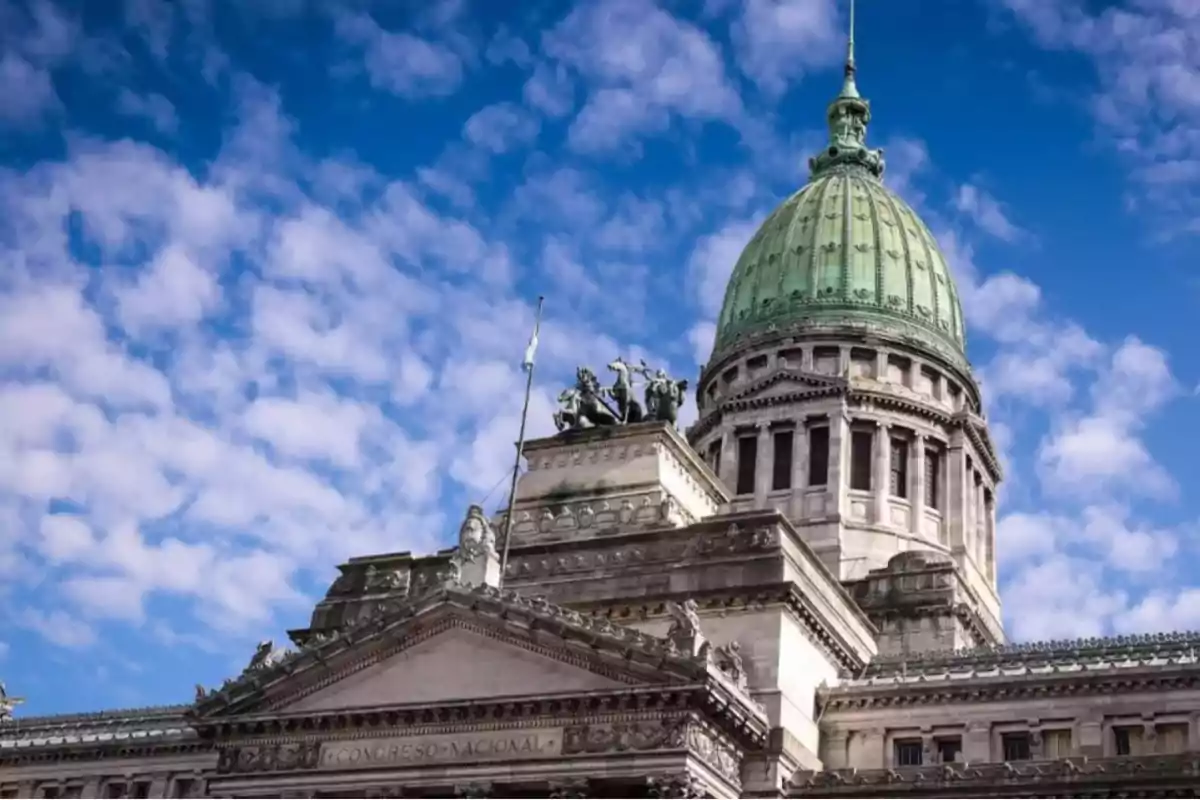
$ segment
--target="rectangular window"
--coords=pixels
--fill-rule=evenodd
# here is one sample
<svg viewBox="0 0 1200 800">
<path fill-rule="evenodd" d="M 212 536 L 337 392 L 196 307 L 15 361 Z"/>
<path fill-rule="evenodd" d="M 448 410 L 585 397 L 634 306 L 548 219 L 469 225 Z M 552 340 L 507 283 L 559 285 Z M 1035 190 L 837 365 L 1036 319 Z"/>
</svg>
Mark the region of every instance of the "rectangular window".
<svg viewBox="0 0 1200 800">
<path fill-rule="evenodd" d="M 40 796 L 43 798 L 48 798 L 52 800 L 57 800 L 59 797 L 59 786 L 43 786 Z"/>
<path fill-rule="evenodd" d="M 776 432 L 773 437 L 773 463 L 772 490 L 783 490 L 791 488 L 792 482 L 793 450 L 794 436 L 793 430 L 782 430 Z"/>
<path fill-rule="evenodd" d="M 719 438 L 710 443 L 708 450 L 709 463 L 715 473 L 720 476 L 720 466 L 722 451 L 722 440 Z"/>
<path fill-rule="evenodd" d="M 127 796 L 126 785 L 120 782 L 107 783 L 105 794 L 106 798 L 124 798 Z"/>
<path fill-rule="evenodd" d="M 1156 726 L 1156 748 L 1158 753 L 1165 754 L 1176 754 L 1186 752 L 1188 748 L 1188 727 L 1186 723 L 1169 723 Z"/>
<path fill-rule="evenodd" d="M 940 508 L 940 497 L 941 491 L 940 482 L 941 472 L 940 467 L 941 453 L 927 447 L 924 454 L 925 488 L 925 495 L 924 500 L 926 507 L 936 509 Z"/>
<path fill-rule="evenodd" d="M 1042 732 L 1043 744 L 1043 756 L 1047 759 L 1062 759 L 1072 756 L 1072 738 L 1070 729 L 1059 729 L 1055 730 L 1046 730 Z"/>
<path fill-rule="evenodd" d="M 826 426 L 809 428 L 808 433 L 809 440 L 808 475 L 808 486 L 826 486 L 828 479 L 830 432 L 830 428 Z"/>
<path fill-rule="evenodd" d="M 908 442 L 901 439 L 891 439 L 890 460 L 890 492 L 893 497 L 908 498 Z"/>
<path fill-rule="evenodd" d="M 1143 736 L 1144 730 L 1142 726 L 1114 726 L 1113 733 L 1115 755 L 1120 756 L 1140 755 L 1144 754 L 1143 743 Z"/>
<path fill-rule="evenodd" d="M 131 797 L 140 799 L 149 798 L 151 783 L 148 781 L 139 781 L 134 783 Z"/>
<path fill-rule="evenodd" d="M 920 739 L 903 739 L 894 741 L 894 766 L 920 766 L 923 762 L 923 746 Z"/>
<path fill-rule="evenodd" d="M 960 737 L 946 737 L 937 739 L 937 748 L 939 763 L 947 764 L 961 762 L 962 741 Z"/>
<path fill-rule="evenodd" d="M 1028 732 L 1003 733 L 1001 738 L 1002 744 L 1003 760 L 1008 762 L 1031 760 L 1031 739 Z"/>
<path fill-rule="evenodd" d="M 193 779 L 180 778 L 174 781 L 173 789 L 171 793 L 171 797 L 176 798 L 185 798 L 191 796 L 193 784 Z"/>
<path fill-rule="evenodd" d="M 869 431 L 853 431 L 851 437 L 851 462 L 850 489 L 867 491 L 871 490 L 872 455 L 874 434 Z"/>
<path fill-rule="evenodd" d="M 755 485 L 757 454 L 757 435 L 751 435 L 738 438 L 738 454 L 736 492 L 737 495 L 753 494 L 755 490 Z"/>
</svg>

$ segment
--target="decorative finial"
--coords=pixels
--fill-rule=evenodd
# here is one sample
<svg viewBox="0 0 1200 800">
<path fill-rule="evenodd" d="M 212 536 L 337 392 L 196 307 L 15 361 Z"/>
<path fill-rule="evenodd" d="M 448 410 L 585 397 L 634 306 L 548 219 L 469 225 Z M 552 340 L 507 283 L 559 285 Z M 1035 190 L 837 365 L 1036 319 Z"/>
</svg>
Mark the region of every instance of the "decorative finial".
<svg viewBox="0 0 1200 800">
<path fill-rule="evenodd" d="M 843 85 L 839 94 L 830 105 L 827 114 L 827 121 L 830 137 L 829 147 L 809 161 L 811 174 L 813 178 L 837 168 L 854 166 L 865 169 L 876 178 L 882 177 L 884 166 L 881 150 L 868 150 L 865 139 L 867 126 L 871 118 L 869 103 L 859 94 L 856 84 L 855 41 L 855 0 L 849 0 L 849 27 Z"/>
</svg>

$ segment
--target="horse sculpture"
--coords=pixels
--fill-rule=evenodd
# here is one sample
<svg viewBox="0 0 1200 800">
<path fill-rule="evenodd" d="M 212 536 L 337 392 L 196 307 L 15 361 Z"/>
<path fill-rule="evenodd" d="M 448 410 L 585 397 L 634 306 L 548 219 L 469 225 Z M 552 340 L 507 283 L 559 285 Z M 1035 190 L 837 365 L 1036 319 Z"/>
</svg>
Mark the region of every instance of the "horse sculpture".
<svg viewBox="0 0 1200 800">
<path fill-rule="evenodd" d="M 607 365 L 608 369 L 616 374 L 616 380 L 613 386 L 605 392 L 616 402 L 618 419 L 623 423 L 636 423 L 642 421 L 644 417 L 644 412 L 641 405 L 634 396 L 632 379 L 633 367 L 619 357 Z"/>
</svg>

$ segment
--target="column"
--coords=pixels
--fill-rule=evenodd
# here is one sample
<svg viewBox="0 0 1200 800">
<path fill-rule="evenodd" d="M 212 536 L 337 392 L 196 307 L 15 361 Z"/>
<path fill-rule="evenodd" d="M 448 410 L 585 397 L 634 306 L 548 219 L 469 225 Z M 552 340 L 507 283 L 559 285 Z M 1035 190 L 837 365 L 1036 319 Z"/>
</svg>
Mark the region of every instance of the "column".
<svg viewBox="0 0 1200 800">
<path fill-rule="evenodd" d="M 960 431 L 953 434 L 946 453 L 945 484 L 944 524 L 948 532 L 949 541 L 952 548 L 964 548 L 966 539 L 969 496 L 966 490 L 966 455 Z"/>
<path fill-rule="evenodd" d="M 813 358 L 813 349 L 811 345 L 807 345 L 801 347 L 801 370 L 810 373 L 814 371 Z"/>
<path fill-rule="evenodd" d="M 888 356 L 886 352 L 881 351 L 877 351 L 876 355 L 874 368 L 875 372 L 874 379 L 880 382 L 887 381 L 887 370 Z"/>
<path fill-rule="evenodd" d="M 795 429 L 793 443 L 792 486 L 794 495 L 800 504 L 798 516 L 806 516 L 806 510 L 803 505 L 805 492 L 808 485 L 808 458 L 809 446 L 808 441 L 809 429 L 807 424 L 804 420 L 800 420 Z"/>
<path fill-rule="evenodd" d="M 736 489 L 736 460 L 737 440 L 736 433 L 728 429 L 723 435 L 721 448 L 719 476 L 727 488 L 732 492 Z"/>
<path fill-rule="evenodd" d="M 891 445 L 890 438 L 890 426 L 884 423 L 877 423 L 874 446 L 875 454 L 875 460 L 872 479 L 874 515 L 874 520 L 879 524 L 889 524 L 888 510 L 889 506 L 890 462 Z"/>
<path fill-rule="evenodd" d="M 773 444 L 770 429 L 768 423 L 762 422 L 757 425 L 757 448 L 755 470 L 755 508 L 765 508 L 767 498 L 771 485 L 773 470 Z"/>
<path fill-rule="evenodd" d="M 847 512 L 846 502 L 849 486 L 848 454 L 849 427 L 844 406 L 831 412 L 829 417 L 830 429 L 829 462 L 827 485 L 826 515 L 837 514 L 839 519 L 844 518 Z"/>
<path fill-rule="evenodd" d="M 837 375 L 840 377 L 848 374 L 851 360 L 851 348 L 848 346 L 841 346 L 839 349 L 839 355 L 837 371 Z"/>
<path fill-rule="evenodd" d="M 911 531 L 915 534 L 923 536 L 926 527 L 925 522 L 926 477 L 925 470 L 925 448 L 926 440 L 924 435 L 920 433 L 915 433 L 912 442 L 910 457 L 910 479 Z"/>
</svg>

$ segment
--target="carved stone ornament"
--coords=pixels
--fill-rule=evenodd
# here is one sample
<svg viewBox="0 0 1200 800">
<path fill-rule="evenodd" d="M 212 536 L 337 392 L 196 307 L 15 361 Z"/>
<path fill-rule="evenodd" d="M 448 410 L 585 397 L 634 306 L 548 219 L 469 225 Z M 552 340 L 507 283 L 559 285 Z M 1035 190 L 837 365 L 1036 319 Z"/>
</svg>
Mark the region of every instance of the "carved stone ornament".
<svg viewBox="0 0 1200 800">
<path fill-rule="evenodd" d="M 233 747 L 221 750 L 218 761 L 218 773 L 250 773 L 316 769 L 318 763 L 321 743 L 315 742 L 286 742 L 251 746 Z"/>
<path fill-rule="evenodd" d="M 397 591 L 407 589 L 408 580 L 406 572 L 396 569 L 379 570 L 375 565 L 368 565 L 365 574 L 365 587 L 368 592 L 377 591 Z"/>
<path fill-rule="evenodd" d="M 683 603 L 668 601 L 665 607 L 672 621 L 667 633 L 667 639 L 682 655 L 695 657 L 705 651 L 706 641 L 701 631 L 696 601 L 688 597 Z"/>
<path fill-rule="evenodd" d="M 565 800 L 576 798 L 589 798 L 589 781 L 585 777 L 563 781 L 557 781 L 550 784 L 548 793 L 548 797 L 552 799 Z"/>
<path fill-rule="evenodd" d="M 569 726 L 564 731 L 562 752 L 566 755 L 632 751 L 644 751 L 664 749 L 678 749 L 684 747 L 686 724 L 680 720 L 654 720 L 639 722 L 616 722 L 608 724 L 593 724 Z"/>
<path fill-rule="evenodd" d="M 13 712 L 17 706 L 25 702 L 25 697 L 16 697 L 8 694 L 4 683 L 0 681 L 0 721 L 5 721 L 13 718 Z"/>
<path fill-rule="evenodd" d="M 274 647 L 272 640 L 263 640 L 258 645 L 248 665 L 242 675 L 268 670 L 288 659 L 291 654 L 288 650 Z"/>
<path fill-rule="evenodd" d="M 748 691 L 748 678 L 740 650 L 740 646 L 736 640 L 727 644 L 716 647 L 713 651 L 713 656 L 715 664 L 741 691 Z"/>
<path fill-rule="evenodd" d="M 474 562 L 486 556 L 496 556 L 496 534 L 480 506 L 472 504 L 468 509 L 467 515 L 460 528 L 459 535 L 459 553 L 466 562 Z"/>
<path fill-rule="evenodd" d="M 689 774 L 666 776 L 652 776 L 647 778 L 647 787 L 646 796 L 652 798 L 705 798 L 709 796 L 701 783 L 694 777 Z"/>
</svg>

